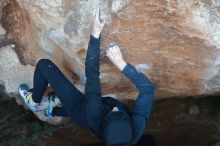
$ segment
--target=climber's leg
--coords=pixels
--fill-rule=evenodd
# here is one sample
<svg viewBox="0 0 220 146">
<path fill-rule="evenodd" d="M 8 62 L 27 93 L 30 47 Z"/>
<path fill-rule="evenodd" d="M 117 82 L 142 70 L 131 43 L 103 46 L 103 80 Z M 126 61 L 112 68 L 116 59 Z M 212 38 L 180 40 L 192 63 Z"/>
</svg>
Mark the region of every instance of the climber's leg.
<svg viewBox="0 0 220 146">
<path fill-rule="evenodd" d="M 64 75 L 58 68 L 54 63 L 47 59 L 43 59 L 38 62 L 34 75 L 34 82 L 33 95 L 33 99 L 34 101 L 39 103 L 40 102 L 45 91 L 49 83 L 52 87 L 54 91 L 60 99 L 61 102 L 66 112 L 71 118 L 74 122 L 80 123 L 79 115 L 81 110 L 82 106 L 81 106 L 85 99 L 84 94 L 81 93 Z"/>
<path fill-rule="evenodd" d="M 55 107 L 52 112 L 52 116 L 57 116 L 68 117 L 68 115 L 63 107 Z"/>
</svg>

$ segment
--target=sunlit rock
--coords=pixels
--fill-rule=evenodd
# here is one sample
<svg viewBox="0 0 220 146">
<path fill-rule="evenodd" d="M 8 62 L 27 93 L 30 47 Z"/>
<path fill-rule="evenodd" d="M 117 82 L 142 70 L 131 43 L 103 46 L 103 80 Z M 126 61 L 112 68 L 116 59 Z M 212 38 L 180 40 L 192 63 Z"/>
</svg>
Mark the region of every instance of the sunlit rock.
<svg viewBox="0 0 220 146">
<path fill-rule="evenodd" d="M 120 45 L 125 60 L 149 77 L 157 85 L 156 94 L 156 99 L 171 97 L 181 97 L 214 94 L 218 93 L 220 86 L 220 73 L 219 69 L 220 63 L 220 42 L 220 4 L 219 0 L 206 1 L 204 0 L 127 0 L 76 0 L 71 1 L 67 0 L 11 0 L 2 10 L 2 24 L 7 33 L 5 38 L 14 39 L 17 43 L 15 50 L 22 64 L 35 66 L 37 61 L 41 58 L 48 58 L 54 61 L 62 70 L 71 81 L 84 85 L 85 79 L 84 63 L 91 29 L 91 21 L 92 11 L 96 8 L 101 5 L 101 10 L 105 10 L 101 15 L 101 19 L 108 18 L 108 22 L 102 34 L 101 53 L 101 73 L 100 77 L 102 85 L 102 94 L 113 94 L 123 98 L 133 98 L 137 96 L 137 92 L 129 80 L 118 71 L 109 61 L 105 56 L 105 48 L 110 43 L 116 43 Z"/>
</svg>

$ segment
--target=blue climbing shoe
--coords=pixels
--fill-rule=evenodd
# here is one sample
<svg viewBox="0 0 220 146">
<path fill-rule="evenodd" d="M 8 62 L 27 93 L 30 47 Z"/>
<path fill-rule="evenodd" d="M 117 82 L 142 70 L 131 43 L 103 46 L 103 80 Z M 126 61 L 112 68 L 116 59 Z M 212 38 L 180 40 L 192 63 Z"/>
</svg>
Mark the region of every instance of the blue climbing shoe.
<svg viewBox="0 0 220 146">
<path fill-rule="evenodd" d="M 28 84 L 21 84 L 18 89 L 19 94 L 20 96 L 28 107 L 30 109 L 34 112 L 44 110 L 48 107 L 49 103 L 48 99 L 47 97 L 43 97 L 40 103 L 35 103 L 32 99 L 32 92 L 27 85 Z"/>
<path fill-rule="evenodd" d="M 32 97 L 32 93 L 27 85 L 28 84 L 21 84 L 18 89 L 19 94 L 21 98 L 22 98 L 25 103 L 29 108 L 30 109 L 33 111 L 39 111 L 39 104 L 33 102 Z"/>
<path fill-rule="evenodd" d="M 55 107 L 62 107 L 62 105 L 58 97 L 54 94 L 48 94 L 48 99 L 49 103 L 48 107 L 44 110 L 44 113 L 46 117 L 52 117 L 52 112 Z"/>
</svg>

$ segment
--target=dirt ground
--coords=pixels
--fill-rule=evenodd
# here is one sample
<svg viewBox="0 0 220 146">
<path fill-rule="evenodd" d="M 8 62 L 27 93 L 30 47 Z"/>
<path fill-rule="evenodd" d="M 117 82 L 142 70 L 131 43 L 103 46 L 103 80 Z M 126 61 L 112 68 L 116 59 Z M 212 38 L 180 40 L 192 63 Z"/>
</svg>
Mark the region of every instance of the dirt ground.
<svg viewBox="0 0 220 146">
<path fill-rule="evenodd" d="M 189 97 L 184 99 L 176 99 L 176 98 L 157 101 L 155 103 L 150 118 L 148 128 L 145 129 L 145 134 L 149 134 L 153 136 L 157 146 L 211 146 L 215 142 L 220 140 L 220 97 L 215 97 L 197 98 Z M 38 145 L 47 146 L 69 146 L 90 145 L 92 144 L 98 146 L 99 140 L 90 132 L 85 129 L 77 127 L 70 122 L 64 125 L 59 126 L 55 126 L 42 122 L 35 118 L 33 114 L 16 105 L 15 101 L 0 101 L 0 117 L 1 115 L 0 124 L 0 146 L 7 146 L 12 145 L 21 146 L 19 145 L 26 146 Z"/>
<path fill-rule="evenodd" d="M 149 127 L 148 132 L 153 135 L 158 146 L 208 146 L 212 143 L 216 141 L 220 140 L 219 125 L 220 127 L 219 116 L 219 108 L 220 106 L 218 97 L 198 99 L 191 98 L 184 99 L 175 99 L 159 101 L 155 104 L 154 109 L 151 115 Z M 198 106 L 200 111 L 200 114 L 190 115 L 189 113 L 190 107 L 195 105 Z"/>
</svg>

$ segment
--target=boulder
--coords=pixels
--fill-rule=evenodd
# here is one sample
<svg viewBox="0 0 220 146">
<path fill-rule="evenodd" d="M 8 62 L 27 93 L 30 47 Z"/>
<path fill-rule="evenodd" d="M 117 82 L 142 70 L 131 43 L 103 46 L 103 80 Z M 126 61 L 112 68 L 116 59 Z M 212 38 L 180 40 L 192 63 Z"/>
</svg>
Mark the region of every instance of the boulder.
<svg viewBox="0 0 220 146">
<path fill-rule="evenodd" d="M 6 93 L 12 96 L 17 95 L 18 88 L 21 83 L 26 83 L 30 86 L 32 86 L 33 76 L 34 67 L 30 65 L 23 65 L 20 63 L 16 53 L 15 52 L 12 48 L 8 46 L 0 49 L 0 84 L 4 85 L 5 88 L 4 89 Z"/>
<path fill-rule="evenodd" d="M 157 86 L 155 98 L 157 99 L 175 97 L 198 96 L 219 93 L 220 85 L 220 73 L 219 69 L 220 61 L 220 25 L 219 16 L 220 18 L 219 0 L 208 1 L 202 0 L 183 0 L 179 1 L 173 0 L 83 0 L 37 0 L 33 1 L 21 0 L 9 0 L 2 10 L 1 22 L 6 31 L 6 39 L 14 39 L 17 43 L 14 51 L 10 50 L 8 55 L 16 53 L 20 62 L 19 66 L 26 65 L 33 70 L 36 63 L 40 58 L 48 58 L 53 60 L 73 83 L 85 84 L 84 64 L 90 32 L 91 16 L 93 9 L 100 5 L 104 11 L 101 15 L 101 19 L 110 18 L 102 34 L 101 53 L 101 64 L 100 77 L 102 85 L 102 93 L 114 95 L 124 99 L 137 97 L 137 92 L 131 82 L 114 67 L 105 56 L 105 49 L 108 44 L 114 42 L 120 45 L 125 60 L 149 77 Z M 13 87 L 17 86 L 18 82 L 32 82 L 30 75 L 24 79 L 20 78 L 16 80 L 11 84 L 7 84 L 8 76 L 0 74 L 0 80 L 5 82 L 6 92 L 11 92 Z M 11 72 L 6 68 L 10 66 L 1 62 L 0 63 L 5 72 Z M 26 73 L 20 72 L 20 77 Z"/>
<path fill-rule="evenodd" d="M 0 36 L 2 36 L 6 34 L 5 28 L 4 30 L 0 24 Z"/>
</svg>

